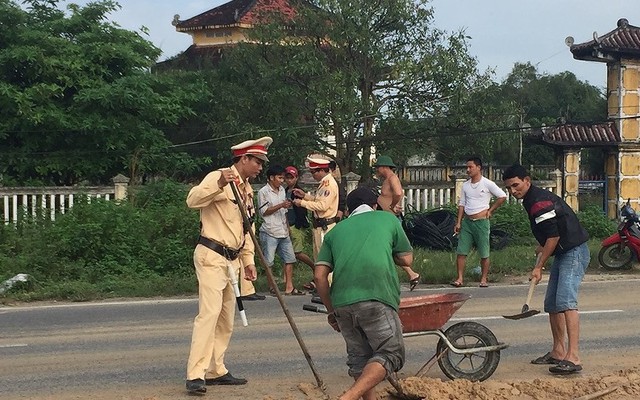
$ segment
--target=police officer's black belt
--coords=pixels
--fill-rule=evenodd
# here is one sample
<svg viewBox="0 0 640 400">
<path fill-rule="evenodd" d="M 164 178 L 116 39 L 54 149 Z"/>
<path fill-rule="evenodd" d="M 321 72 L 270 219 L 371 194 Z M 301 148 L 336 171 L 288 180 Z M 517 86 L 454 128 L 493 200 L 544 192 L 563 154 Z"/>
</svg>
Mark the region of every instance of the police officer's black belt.
<svg viewBox="0 0 640 400">
<path fill-rule="evenodd" d="M 335 217 L 331 217 L 333 218 L 313 218 L 312 223 L 313 227 L 316 228 L 320 227 L 325 228 L 329 225 L 337 222 L 337 218 Z"/>
<path fill-rule="evenodd" d="M 205 237 L 199 235 L 198 243 L 214 251 L 229 260 L 232 261 L 238 258 L 241 249 L 235 250 L 224 246 L 219 243 Z"/>
</svg>

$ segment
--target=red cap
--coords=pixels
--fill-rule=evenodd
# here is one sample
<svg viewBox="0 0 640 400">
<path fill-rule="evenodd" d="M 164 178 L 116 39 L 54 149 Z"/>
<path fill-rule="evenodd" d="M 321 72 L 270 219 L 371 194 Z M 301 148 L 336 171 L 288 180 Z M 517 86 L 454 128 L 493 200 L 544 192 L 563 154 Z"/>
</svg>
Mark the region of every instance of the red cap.
<svg viewBox="0 0 640 400">
<path fill-rule="evenodd" d="M 291 166 L 289 166 L 285 168 L 285 174 L 289 174 L 295 177 L 298 177 L 298 171 L 295 167 Z"/>
</svg>

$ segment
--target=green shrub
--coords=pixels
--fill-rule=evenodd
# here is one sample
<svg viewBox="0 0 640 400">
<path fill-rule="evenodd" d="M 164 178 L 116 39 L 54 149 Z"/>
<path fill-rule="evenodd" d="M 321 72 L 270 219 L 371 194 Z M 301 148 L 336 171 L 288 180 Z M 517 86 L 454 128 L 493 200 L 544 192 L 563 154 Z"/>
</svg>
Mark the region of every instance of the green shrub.
<svg viewBox="0 0 640 400">
<path fill-rule="evenodd" d="M 601 239 L 607 237 L 616 231 L 617 224 L 615 221 L 608 219 L 603 211 L 601 206 L 589 206 L 582 210 L 578 213 L 578 217 L 581 223 L 585 228 L 591 237 Z"/>
<path fill-rule="evenodd" d="M 117 202 L 94 199 L 90 202 L 79 196 L 73 207 L 54 221 L 31 219 L 25 219 L 17 225 L 2 226 L 0 243 L 0 277 L 5 279 L 19 273 L 28 273 L 39 285 L 33 287 L 28 297 L 23 289 L 14 291 L 5 295 L 32 299 L 55 298 L 80 301 L 109 296 L 136 295 L 145 296 L 194 292 L 195 277 L 192 264 L 192 255 L 199 231 L 198 212 L 187 208 L 185 201 L 188 187 L 173 182 L 161 181 L 136 190 L 130 201 Z"/>
</svg>

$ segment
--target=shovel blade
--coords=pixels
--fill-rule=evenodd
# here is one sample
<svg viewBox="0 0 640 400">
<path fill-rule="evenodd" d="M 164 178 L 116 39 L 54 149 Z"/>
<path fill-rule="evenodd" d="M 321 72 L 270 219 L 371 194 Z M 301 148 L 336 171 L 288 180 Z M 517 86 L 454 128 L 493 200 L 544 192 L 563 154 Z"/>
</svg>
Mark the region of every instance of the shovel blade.
<svg viewBox="0 0 640 400">
<path fill-rule="evenodd" d="M 525 318 L 527 318 L 538 314 L 541 312 L 538 310 L 529 310 L 527 311 L 519 314 L 507 316 L 503 314 L 503 318 L 504 318 L 512 320 L 519 320 Z"/>
<path fill-rule="evenodd" d="M 406 393 L 402 387 L 398 379 L 394 375 L 389 375 L 387 378 L 388 381 L 393 387 L 396 391 L 389 391 L 389 394 L 395 398 L 403 400 L 424 400 L 424 398 L 420 396 L 413 394 Z"/>
</svg>

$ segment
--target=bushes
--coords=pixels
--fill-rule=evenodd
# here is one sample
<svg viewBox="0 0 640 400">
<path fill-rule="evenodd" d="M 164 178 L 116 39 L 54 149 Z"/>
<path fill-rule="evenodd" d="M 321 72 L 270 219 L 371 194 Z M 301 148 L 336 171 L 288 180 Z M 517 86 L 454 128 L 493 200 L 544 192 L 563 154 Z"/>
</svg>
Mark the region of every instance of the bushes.
<svg viewBox="0 0 640 400">
<path fill-rule="evenodd" d="M 85 300 L 109 296 L 174 294 L 195 291 L 196 287 L 192 264 L 192 255 L 198 232 L 198 213 L 187 208 L 185 202 L 188 187 L 172 182 L 165 181 L 143 187 L 132 195 L 130 201 L 119 203 L 93 199 L 91 203 L 80 198 L 66 214 L 57 216 L 56 222 L 28 220 L 15 227 L 11 225 L 2 227 L 0 242 L 0 281 L 19 273 L 28 273 L 35 284 L 28 297 L 25 291 L 13 290 L 14 296 L 34 299 L 51 297 L 73 300 Z M 178 291 L 171 288 L 174 283 Z"/>
<path fill-rule="evenodd" d="M 73 208 L 53 222 L 46 220 L 26 220 L 17 226 L 0 224 L 0 282 L 19 273 L 27 273 L 32 277 L 29 282 L 17 285 L 5 294 L 21 300 L 63 299 L 81 301 L 108 297 L 174 295 L 197 292 L 197 285 L 192 264 L 192 253 L 198 234 L 198 212 L 187 208 L 185 202 L 188 187 L 171 181 L 161 181 L 132 191 L 129 201 L 118 203 L 95 199 L 90 203 L 77 198 Z M 492 225 L 508 231 L 514 239 L 513 244 L 500 252 L 492 252 L 492 271 L 506 273 L 514 267 L 514 262 L 529 267 L 533 258 L 531 248 L 534 244 L 526 213 L 519 203 L 505 204 L 496 211 L 492 219 Z M 414 269 L 423 271 L 428 282 L 445 281 L 455 272 L 455 255 L 451 252 L 436 252 L 417 249 Z M 607 219 L 598 207 L 587 207 L 577 215 L 597 245 L 597 241 L 615 231 L 615 223 Z M 311 279 L 311 272 L 305 265 L 296 266 L 295 278 L 298 284 Z M 266 281 L 262 275 L 256 284 L 258 291 L 267 291 Z M 278 280 L 281 274 L 281 265 L 277 257 L 273 272 Z M 440 278 L 431 276 L 439 267 L 445 271 Z M 455 213 L 456 205 L 449 205 L 446 209 Z M 469 266 L 478 261 L 470 259 Z M 311 252 L 309 239 L 307 253 Z"/>
</svg>

